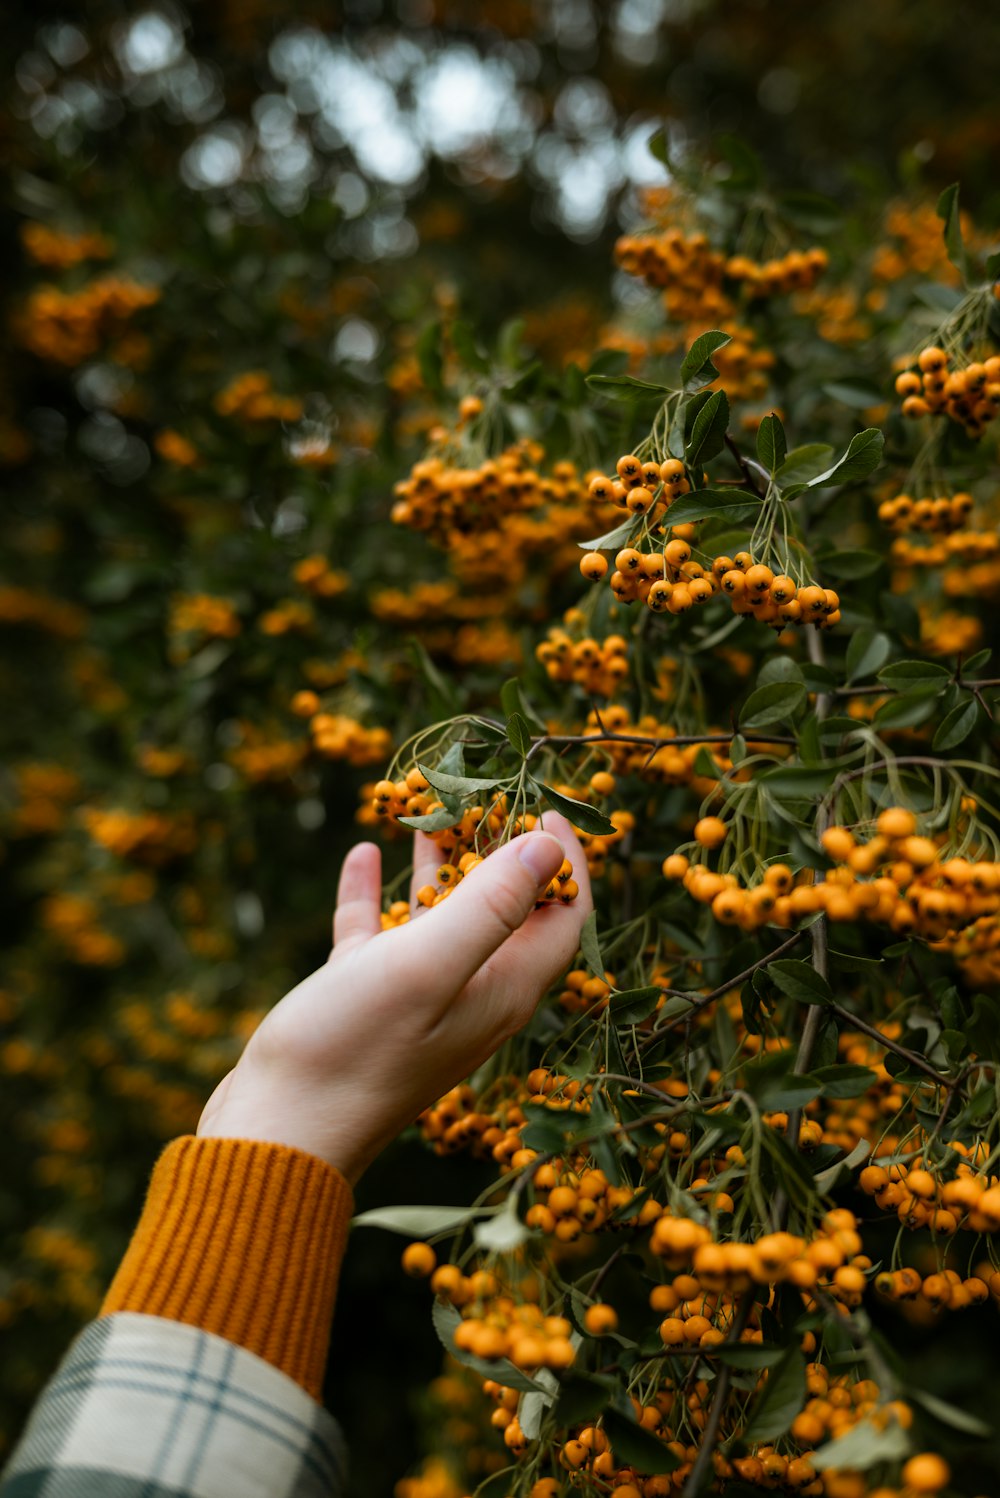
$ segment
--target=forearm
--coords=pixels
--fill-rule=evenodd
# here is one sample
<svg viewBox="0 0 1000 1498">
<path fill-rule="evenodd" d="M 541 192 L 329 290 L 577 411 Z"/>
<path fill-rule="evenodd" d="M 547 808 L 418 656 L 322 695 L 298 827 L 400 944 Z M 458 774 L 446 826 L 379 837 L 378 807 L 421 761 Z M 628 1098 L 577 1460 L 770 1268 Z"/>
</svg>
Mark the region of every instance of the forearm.
<svg viewBox="0 0 1000 1498">
<path fill-rule="evenodd" d="M 282 1145 L 244 1140 L 181 1138 L 168 1146 L 155 1166 L 141 1217 L 97 1318 L 80 1333 L 47 1386 L 0 1481 L 0 1498 L 42 1490 L 43 1483 L 81 1498 L 103 1498 L 110 1489 L 128 1498 L 152 1491 L 174 1498 L 321 1498 L 343 1491 L 343 1450 L 337 1425 L 318 1404 L 337 1282 L 352 1205 L 351 1189 L 337 1171 L 315 1157 Z"/>
<path fill-rule="evenodd" d="M 339 1273 L 353 1204 L 351 1190 L 339 1172 L 315 1157 L 283 1145 L 243 1140 L 186 1136 L 169 1144 L 154 1168 L 142 1216 L 102 1305 L 101 1314 L 125 1310 L 164 1317 L 202 1328 L 237 1343 L 279 1368 L 319 1398 Z"/>
</svg>

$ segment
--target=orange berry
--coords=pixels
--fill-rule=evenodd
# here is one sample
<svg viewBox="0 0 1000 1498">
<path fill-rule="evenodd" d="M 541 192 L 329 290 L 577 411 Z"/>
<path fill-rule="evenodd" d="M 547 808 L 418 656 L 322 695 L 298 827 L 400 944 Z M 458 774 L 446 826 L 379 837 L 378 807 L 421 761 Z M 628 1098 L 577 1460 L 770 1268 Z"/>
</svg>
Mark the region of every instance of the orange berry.
<svg viewBox="0 0 1000 1498">
<path fill-rule="evenodd" d="M 699 820 L 694 829 L 695 840 L 703 847 L 707 849 L 716 849 L 724 842 L 727 835 L 728 829 L 725 823 L 720 817 L 710 816 Z"/>
<path fill-rule="evenodd" d="M 603 1336 L 618 1329 L 618 1316 L 613 1307 L 605 1303 L 598 1303 L 587 1308 L 584 1317 L 584 1323 L 587 1330 L 594 1336 Z"/>
<path fill-rule="evenodd" d="M 407 1274 L 415 1278 L 427 1278 L 433 1273 L 437 1265 L 435 1250 L 425 1242 L 413 1242 L 404 1251 L 401 1258 L 402 1267 Z"/>
<path fill-rule="evenodd" d="M 608 570 L 608 560 L 599 552 L 593 552 L 585 555 L 579 564 L 580 572 L 585 579 L 592 582 L 602 581 Z"/>
<path fill-rule="evenodd" d="M 925 1452 L 911 1457 L 904 1465 L 902 1475 L 904 1484 L 916 1494 L 936 1494 L 949 1483 L 951 1474 L 949 1465 L 937 1453 Z"/>
</svg>

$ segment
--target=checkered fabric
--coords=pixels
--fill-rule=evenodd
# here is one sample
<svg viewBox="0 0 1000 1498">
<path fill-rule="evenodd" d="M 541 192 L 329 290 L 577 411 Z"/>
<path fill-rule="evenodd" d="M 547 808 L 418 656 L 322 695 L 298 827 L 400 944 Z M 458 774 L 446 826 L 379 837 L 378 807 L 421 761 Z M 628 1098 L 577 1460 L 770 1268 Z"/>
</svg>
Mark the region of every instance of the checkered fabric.
<svg viewBox="0 0 1000 1498">
<path fill-rule="evenodd" d="M 122 1311 L 91 1322 L 78 1336 L 35 1407 L 24 1434 L 0 1480 L 0 1498 L 339 1498 L 345 1491 L 345 1459 L 342 1438 L 334 1419 L 291 1378 L 248 1350 L 211 1333 L 160 1317 Z"/>
</svg>

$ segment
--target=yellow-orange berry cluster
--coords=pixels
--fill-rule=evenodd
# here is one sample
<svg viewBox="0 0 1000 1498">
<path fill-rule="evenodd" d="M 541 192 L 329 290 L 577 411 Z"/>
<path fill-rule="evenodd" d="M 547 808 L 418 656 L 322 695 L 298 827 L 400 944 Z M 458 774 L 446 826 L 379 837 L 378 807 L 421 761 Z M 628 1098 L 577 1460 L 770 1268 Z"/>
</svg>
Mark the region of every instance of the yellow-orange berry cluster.
<svg viewBox="0 0 1000 1498">
<path fill-rule="evenodd" d="M 967 520 L 974 506 L 973 497 L 964 491 L 949 496 L 923 497 L 915 499 L 906 494 L 900 494 L 882 502 L 878 510 L 879 520 L 891 531 L 901 533 L 910 530 L 946 534 L 957 532 Z"/>
<path fill-rule="evenodd" d="M 175 595 L 171 601 L 168 628 L 170 634 L 176 636 L 195 635 L 205 637 L 228 639 L 239 635 L 242 626 L 233 604 L 227 599 L 205 594 Z"/>
<path fill-rule="evenodd" d="M 930 344 L 918 354 L 917 368 L 900 372 L 895 381 L 896 393 L 902 397 L 902 415 L 913 418 L 934 414 L 944 414 L 961 426 L 970 437 L 980 438 L 1000 410 L 1000 356 L 992 355 L 981 361 L 968 361 L 961 367 L 951 369 L 952 357 L 942 348 Z"/>
<path fill-rule="evenodd" d="M 312 554 L 297 562 L 292 571 L 293 580 L 315 597 L 328 598 L 340 595 L 349 587 L 350 579 L 346 572 L 331 567 L 327 558 L 321 554 Z"/>
<path fill-rule="evenodd" d="M 115 246 L 105 235 L 94 231 L 73 233 L 53 228 L 38 221 L 23 223 L 19 233 L 26 252 L 35 263 L 56 270 L 65 270 L 89 259 L 108 259 Z"/>
<path fill-rule="evenodd" d="M 600 642 L 588 634 L 575 641 L 565 629 L 553 625 L 548 631 L 546 638 L 536 647 L 535 654 L 551 680 L 561 682 L 576 682 L 590 695 L 612 697 L 627 679 L 629 672 L 627 657 L 628 643 L 624 636 L 613 633 Z"/>
<path fill-rule="evenodd" d="M 193 851 L 198 845 L 197 827 L 191 814 L 171 814 L 150 811 L 132 812 L 122 808 L 103 810 L 91 807 L 81 808 L 80 818 L 90 837 L 101 846 L 121 858 L 131 858 L 157 866 Z"/>
<path fill-rule="evenodd" d="M 253 370 L 238 376 L 216 395 L 214 405 L 220 415 L 233 417 L 251 423 L 270 421 L 299 421 L 303 411 L 302 402 L 296 397 L 280 396 L 274 391 L 270 374 L 263 370 Z"/>
<path fill-rule="evenodd" d="M 327 759 L 343 760 L 352 765 L 363 766 L 382 762 L 391 744 L 391 735 L 388 729 L 381 727 L 368 728 L 349 715 L 320 711 L 318 695 L 308 690 L 302 690 L 294 696 L 290 705 L 296 716 L 310 716 L 309 726 L 313 747 L 318 754 Z"/>
<path fill-rule="evenodd" d="M 620 236 L 615 246 L 615 260 L 626 273 L 642 278 L 648 285 L 663 290 L 666 309 L 673 320 L 687 322 L 722 317 L 733 312 L 733 298 L 741 293 L 752 300 L 811 288 L 828 265 L 828 254 L 818 246 L 761 262 L 744 255 L 729 256 L 713 247 L 703 232 L 686 234 L 674 226 L 662 231 Z"/>
<path fill-rule="evenodd" d="M 15 321 L 15 333 L 22 345 L 41 358 L 72 367 L 91 357 L 110 341 L 123 335 L 131 318 L 160 299 L 159 288 L 109 276 L 94 281 L 74 292 L 65 292 L 54 286 L 38 287 L 28 298 L 22 313 Z"/>
<path fill-rule="evenodd" d="M 609 584 L 617 600 L 625 605 L 639 600 L 656 613 L 684 614 L 722 594 L 738 616 L 749 616 L 779 631 L 791 626 L 810 624 L 829 630 L 841 621 L 840 600 L 836 591 L 815 584 L 799 585 L 794 579 L 756 561 L 748 551 L 706 559 L 707 567 L 694 558 L 690 541 L 677 537 L 677 526 L 661 550 L 645 551 L 629 546 L 618 551 Z M 593 582 L 606 575 L 608 563 L 601 552 L 588 553 L 580 564 L 582 574 Z"/>
</svg>

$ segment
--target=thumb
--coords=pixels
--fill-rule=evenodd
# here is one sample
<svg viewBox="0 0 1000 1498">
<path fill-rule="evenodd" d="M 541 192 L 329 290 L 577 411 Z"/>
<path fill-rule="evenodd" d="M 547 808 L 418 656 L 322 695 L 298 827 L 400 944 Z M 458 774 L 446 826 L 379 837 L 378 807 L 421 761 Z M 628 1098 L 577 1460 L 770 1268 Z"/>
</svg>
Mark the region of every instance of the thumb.
<svg viewBox="0 0 1000 1498">
<path fill-rule="evenodd" d="M 406 927 L 425 942 L 433 936 L 433 948 L 427 948 L 433 960 L 435 977 L 439 980 L 443 969 L 447 972 L 451 991 L 461 989 L 479 968 L 525 922 L 539 896 L 560 868 L 565 854 L 561 841 L 550 833 L 536 831 L 520 834 L 504 847 L 490 854 L 446 899 L 432 909 L 418 927 Z"/>
</svg>

